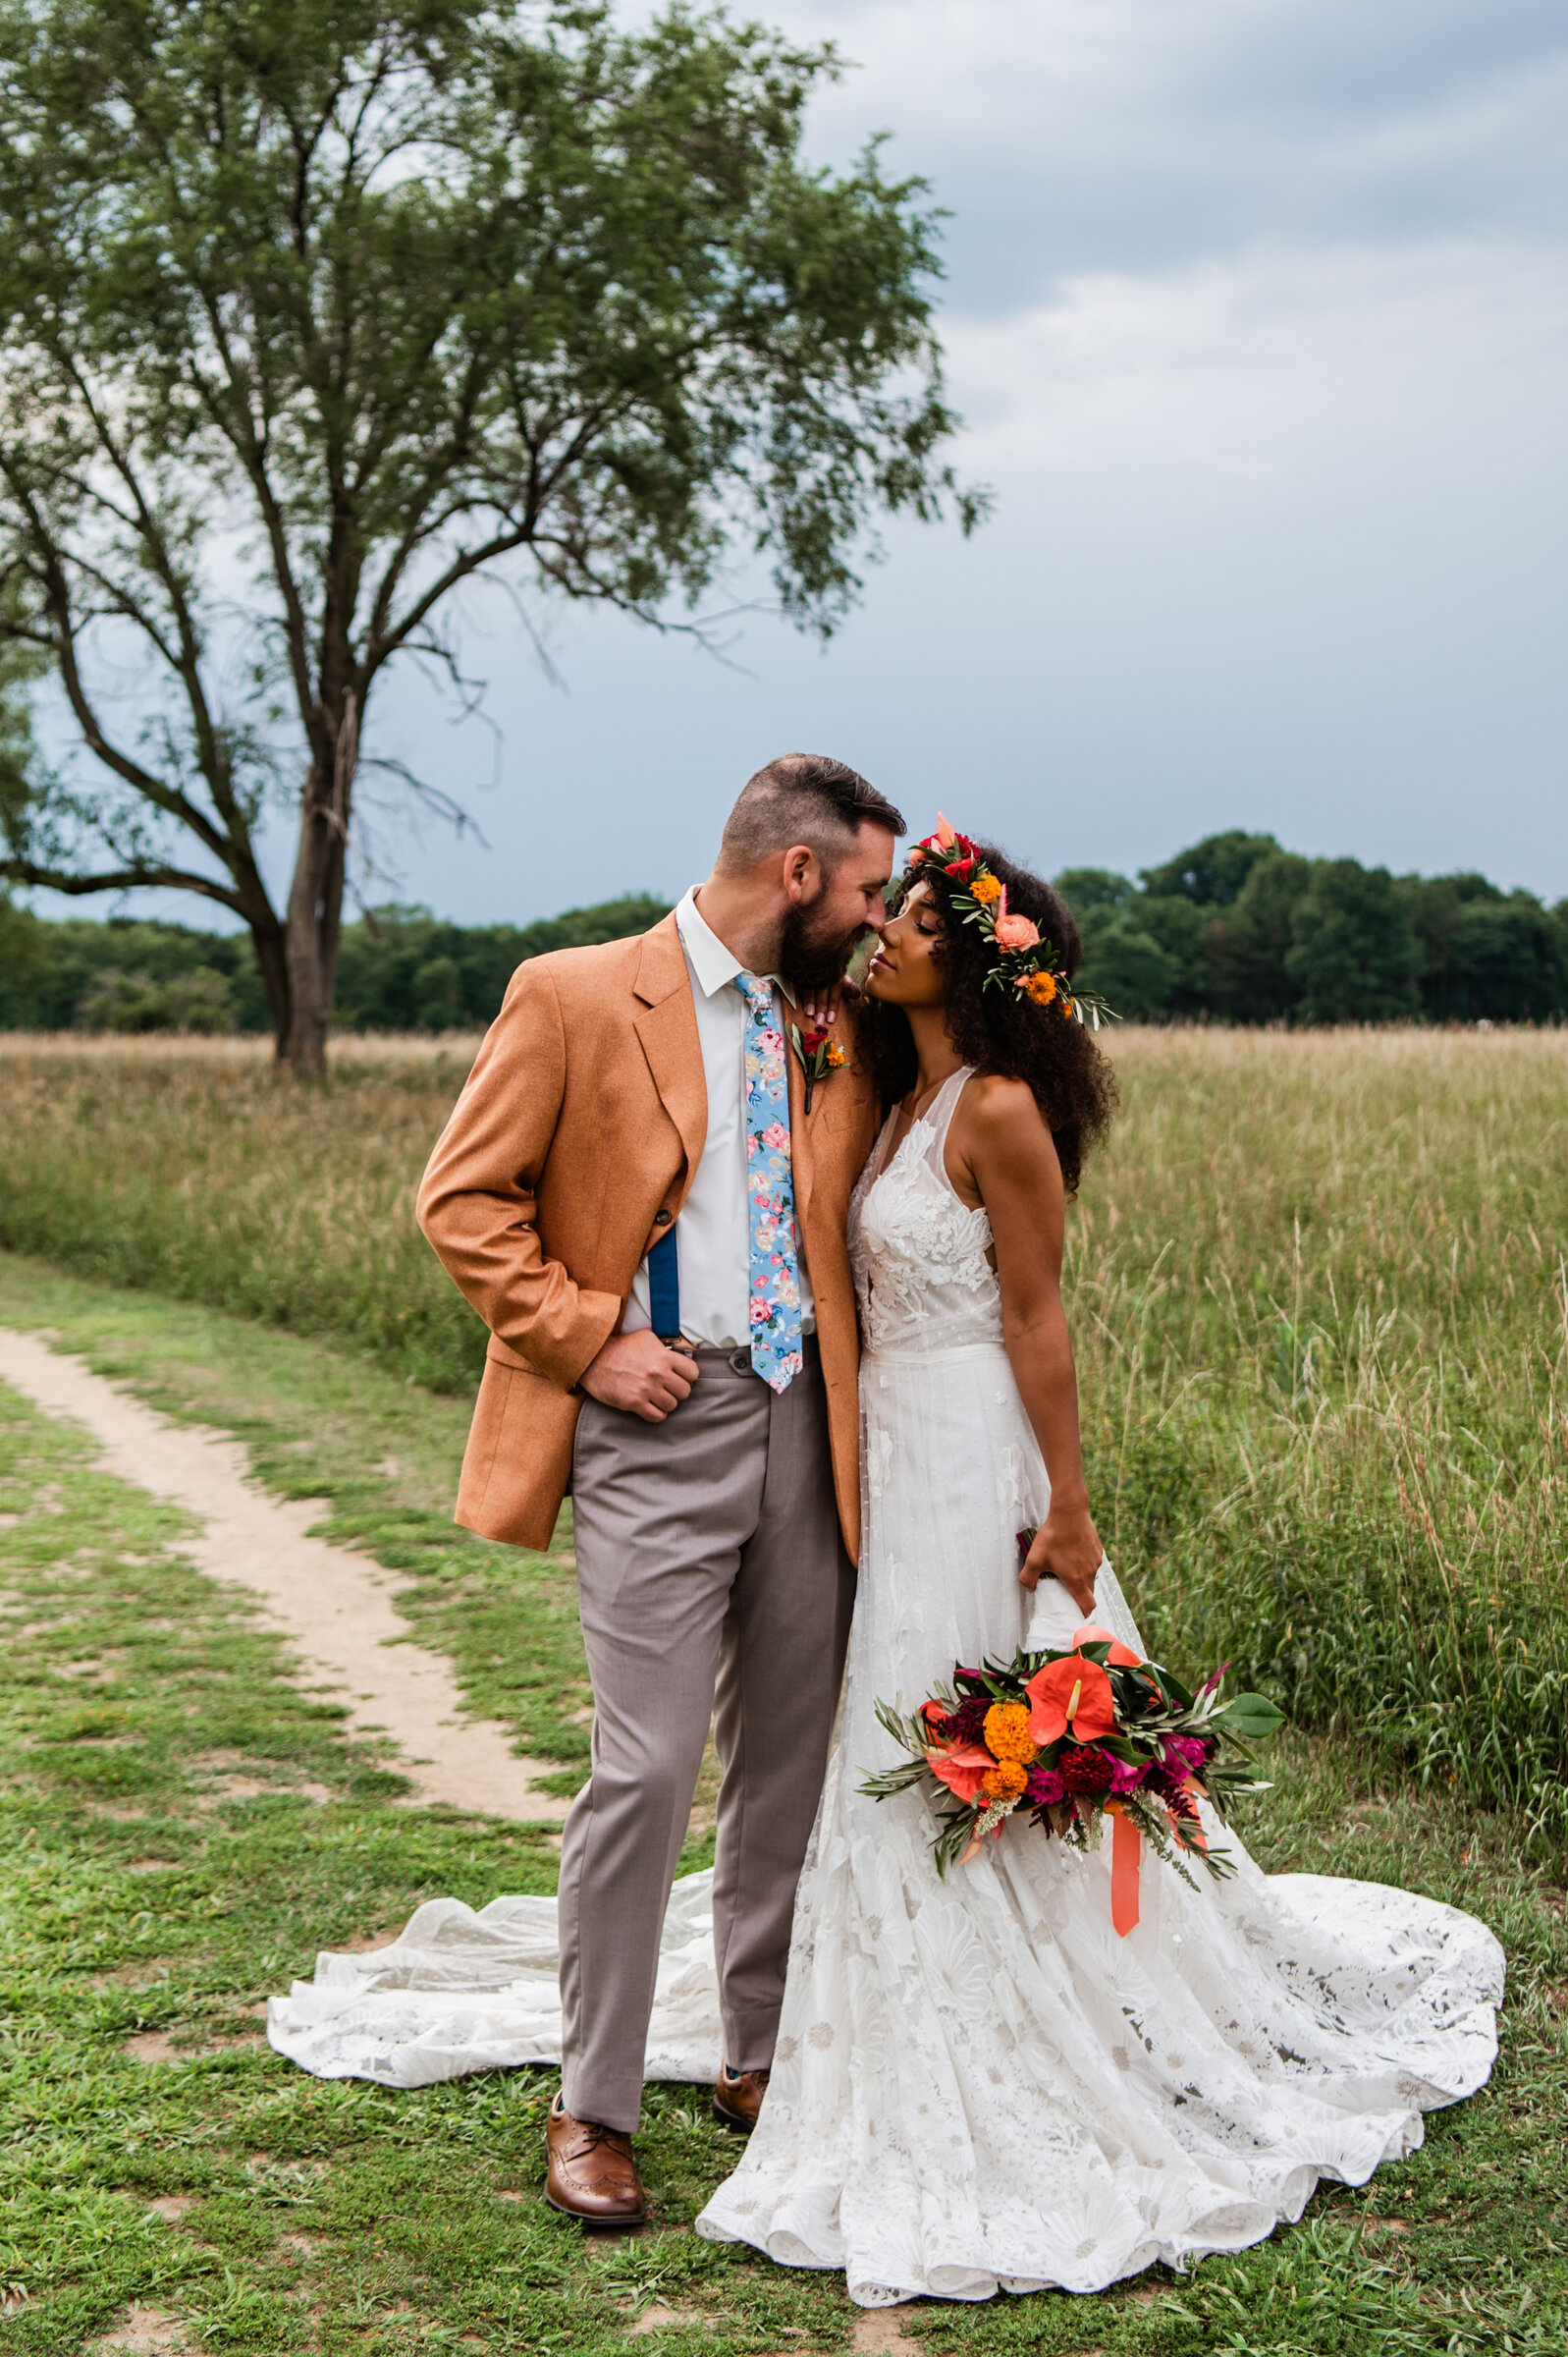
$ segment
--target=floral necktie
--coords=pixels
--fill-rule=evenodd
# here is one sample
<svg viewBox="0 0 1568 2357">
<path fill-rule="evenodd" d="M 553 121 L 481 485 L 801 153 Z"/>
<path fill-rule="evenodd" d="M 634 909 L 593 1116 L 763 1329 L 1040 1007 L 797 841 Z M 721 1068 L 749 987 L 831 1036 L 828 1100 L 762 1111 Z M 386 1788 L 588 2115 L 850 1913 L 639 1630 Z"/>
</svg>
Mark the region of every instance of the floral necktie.
<svg viewBox="0 0 1568 2357">
<path fill-rule="evenodd" d="M 753 1368 L 775 1392 L 781 1394 L 802 1367 L 801 1320 L 784 1039 L 774 1019 L 774 985 L 742 971 L 734 980 L 746 1006 L 743 1066 L 748 1192 L 750 1350 Z"/>
</svg>

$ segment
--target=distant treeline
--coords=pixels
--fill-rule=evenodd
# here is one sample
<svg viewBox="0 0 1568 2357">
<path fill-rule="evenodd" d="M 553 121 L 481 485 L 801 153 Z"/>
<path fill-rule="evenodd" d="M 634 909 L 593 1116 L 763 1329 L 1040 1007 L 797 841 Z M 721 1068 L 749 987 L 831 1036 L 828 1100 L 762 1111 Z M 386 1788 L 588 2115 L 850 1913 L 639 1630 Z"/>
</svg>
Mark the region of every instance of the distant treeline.
<svg viewBox="0 0 1568 2357">
<path fill-rule="evenodd" d="M 42 921 L 0 898 L 0 1029 L 177 1030 L 267 1032 L 272 1026 L 247 934 L 217 935 L 176 924 L 130 919 Z M 509 978 L 519 962 L 548 951 L 611 940 L 646 930 L 666 912 L 666 902 L 642 896 L 624 898 L 526 925 L 468 927 L 442 922 L 421 906 L 390 905 L 369 912 L 344 930 L 337 987 L 337 1021 L 350 1031 L 482 1030 L 498 1010 Z"/>
<path fill-rule="evenodd" d="M 1214 836 L 1133 881 L 1099 868 L 1068 870 L 1056 880 L 1078 918 L 1086 946 L 1082 979 L 1131 1019 L 1202 1018 L 1239 1023 L 1374 1021 L 1539 1021 L 1568 1014 L 1568 901 L 1549 908 L 1528 891 L 1504 892 L 1477 873 L 1428 879 L 1363 866 L 1354 859 L 1313 859 L 1284 850 L 1271 836 L 1234 831 Z"/>
<path fill-rule="evenodd" d="M 1078 917 L 1086 945 L 1082 978 L 1129 1019 L 1320 1024 L 1346 1021 L 1538 1021 L 1568 1016 L 1568 901 L 1549 908 L 1527 891 L 1504 892 L 1476 873 L 1429 879 L 1284 851 L 1271 836 L 1233 832 L 1215 836 L 1134 880 L 1101 869 L 1070 869 L 1056 879 Z M 0 1029 L 268 1031 L 270 1023 L 247 937 L 133 919 L 45 921 L 0 898 Z M 633 896 L 521 926 L 465 927 L 438 920 L 420 905 L 385 905 L 345 928 L 338 982 L 337 1022 L 348 1031 L 433 1031 L 481 1029 L 493 1016 L 515 965 L 548 950 L 603 941 L 645 930 L 667 911 L 663 900 Z"/>
</svg>

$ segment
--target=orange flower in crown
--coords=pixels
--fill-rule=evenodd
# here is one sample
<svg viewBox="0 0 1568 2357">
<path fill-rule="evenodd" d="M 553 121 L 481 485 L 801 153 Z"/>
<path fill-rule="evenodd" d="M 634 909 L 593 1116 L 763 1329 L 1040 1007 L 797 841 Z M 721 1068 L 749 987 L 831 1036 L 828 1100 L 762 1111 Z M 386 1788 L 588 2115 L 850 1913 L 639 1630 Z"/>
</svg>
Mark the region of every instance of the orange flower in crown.
<svg viewBox="0 0 1568 2357">
<path fill-rule="evenodd" d="M 939 810 L 936 831 L 914 847 L 909 858 L 912 870 L 921 865 L 940 871 L 947 880 L 947 902 L 962 922 L 975 924 L 999 953 L 999 962 L 986 974 L 984 987 L 1012 988 L 1036 1007 L 1054 1009 L 1064 1018 L 1090 1022 L 1097 1031 L 1103 1019 L 1116 1019 L 1112 1010 L 1095 994 L 1072 990 L 1053 945 L 1043 938 L 1034 920 L 1008 910 L 1006 888 L 986 863 L 971 839 L 958 832 Z"/>
</svg>

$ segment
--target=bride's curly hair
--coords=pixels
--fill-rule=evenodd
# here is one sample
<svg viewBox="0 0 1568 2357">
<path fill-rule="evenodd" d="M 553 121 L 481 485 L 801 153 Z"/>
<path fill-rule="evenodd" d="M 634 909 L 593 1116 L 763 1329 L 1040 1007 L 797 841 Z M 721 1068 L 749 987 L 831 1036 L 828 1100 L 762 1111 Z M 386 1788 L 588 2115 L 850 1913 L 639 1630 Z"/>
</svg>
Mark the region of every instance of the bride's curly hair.
<svg viewBox="0 0 1568 2357">
<path fill-rule="evenodd" d="M 1054 1005 L 1041 1008 L 1010 987 L 985 987 L 986 972 L 997 963 L 997 950 L 978 928 L 952 913 L 951 895 L 961 889 L 936 864 L 919 860 L 897 880 L 900 894 L 925 881 L 944 923 L 941 955 L 949 971 L 945 1025 L 962 1061 L 980 1070 L 1022 1080 L 1030 1087 L 1054 1138 L 1067 1194 L 1076 1192 L 1088 1153 L 1108 1137 L 1118 1100 L 1114 1074 L 1092 1033 Z M 988 844 L 976 842 L 979 856 L 1006 888 L 1008 910 L 1032 919 L 1055 953 L 1055 967 L 1070 977 L 1081 963 L 1081 939 L 1070 909 L 1054 889 Z M 857 1018 L 884 1110 L 906 1095 L 916 1082 L 917 1063 L 910 1027 L 902 1010 L 864 996 L 857 1005 Z"/>
</svg>

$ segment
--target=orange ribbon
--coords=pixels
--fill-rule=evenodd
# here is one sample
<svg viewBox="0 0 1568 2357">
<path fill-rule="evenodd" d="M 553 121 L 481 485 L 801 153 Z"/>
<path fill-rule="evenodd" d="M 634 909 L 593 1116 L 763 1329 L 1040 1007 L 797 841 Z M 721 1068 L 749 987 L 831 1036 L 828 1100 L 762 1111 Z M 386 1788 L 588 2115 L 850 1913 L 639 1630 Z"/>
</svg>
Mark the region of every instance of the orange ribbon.
<svg viewBox="0 0 1568 2357">
<path fill-rule="evenodd" d="M 1142 1839 L 1138 1827 L 1130 1821 L 1115 1801 L 1107 1803 L 1108 1811 L 1112 1817 L 1111 1912 L 1113 1926 L 1118 1936 L 1125 1938 L 1139 1922 L 1139 1873 Z"/>
</svg>

